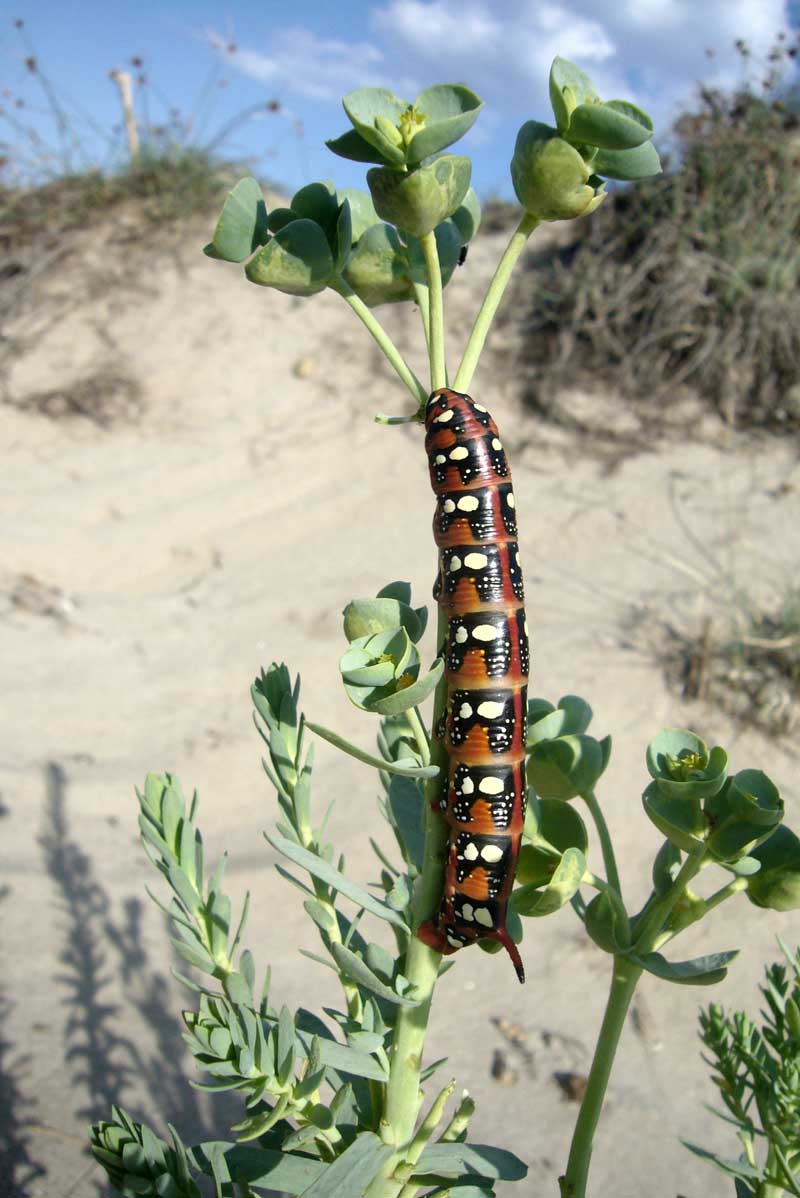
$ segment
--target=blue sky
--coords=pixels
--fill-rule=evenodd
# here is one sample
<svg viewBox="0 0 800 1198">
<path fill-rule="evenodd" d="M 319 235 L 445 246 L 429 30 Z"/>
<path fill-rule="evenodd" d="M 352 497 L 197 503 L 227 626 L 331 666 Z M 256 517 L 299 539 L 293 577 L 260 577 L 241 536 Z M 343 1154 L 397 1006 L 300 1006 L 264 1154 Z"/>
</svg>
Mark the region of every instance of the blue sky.
<svg viewBox="0 0 800 1198">
<path fill-rule="evenodd" d="M 120 154 L 121 133 L 109 134 L 119 122 L 118 98 L 107 72 L 141 55 L 148 84 L 136 96 L 141 115 L 163 122 L 172 106 L 193 119 L 197 140 L 208 140 L 242 109 L 277 99 L 282 111 L 270 115 L 261 111 L 236 129 L 226 144 L 232 154 L 253 158 L 256 171 L 294 188 L 314 178 L 332 177 L 342 186 L 362 185 L 364 169 L 334 157 L 322 142 L 348 128 L 339 97 L 355 86 L 382 83 L 409 99 L 433 81 L 469 83 L 487 103 L 478 123 L 460 146 L 475 160 L 474 182 L 480 194 L 511 195 L 507 169 L 517 127 L 526 119 L 550 119 L 546 90 L 547 70 L 555 52 L 575 60 L 592 76 L 602 96 L 636 99 L 664 129 L 700 80 L 729 87 L 743 80 L 742 64 L 732 47 L 735 38 L 744 38 L 753 51 L 753 77 L 779 30 L 798 30 L 800 0 L 519 0 L 338 0 L 310 0 L 298 5 L 246 0 L 121 3 L 117 0 L 22 0 L 0 6 L 0 104 L 13 121 L 36 130 L 44 143 L 34 148 L 7 119 L 0 120 L 0 138 L 31 158 L 53 149 L 57 166 L 67 145 L 75 165 Z M 34 52 L 76 135 L 60 143 L 48 99 L 24 61 Z M 15 17 L 26 22 L 22 35 L 14 27 Z"/>
</svg>

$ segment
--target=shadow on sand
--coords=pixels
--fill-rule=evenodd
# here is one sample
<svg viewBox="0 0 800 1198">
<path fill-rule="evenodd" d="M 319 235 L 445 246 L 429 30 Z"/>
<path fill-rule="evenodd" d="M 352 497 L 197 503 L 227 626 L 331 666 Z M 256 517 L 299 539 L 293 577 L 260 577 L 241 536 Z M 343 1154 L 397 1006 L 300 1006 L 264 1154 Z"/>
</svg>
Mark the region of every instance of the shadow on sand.
<svg viewBox="0 0 800 1198">
<path fill-rule="evenodd" d="M 135 896 L 125 899 L 121 916 L 115 915 L 109 895 L 95 877 L 91 856 L 70 830 L 67 775 L 60 764 L 50 762 L 45 769 L 46 789 L 43 832 L 40 839 L 46 869 L 56 886 L 61 913 L 58 928 L 62 945 L 54 980 L 62 1003 L 68 1011 L 63 1052 L 75 1094 L 78 1115 L 90 1123 L 110 1117 L 113 1103 L 127 1108 L 131 1098 L 135 1104 L 130 1113 L 148 1123 L 163 1136 L 165 1122 L 173 1122 L 187 1144 L 224 1137 L 229 1127 L 241 1117 L 240 1103 L 228 1095 L 214 1096 L 214 1120 L 210 1121 L 205 1102 L 190 1085 L 187 1078 L 199 1075 L 181 1040 L 183 1026 L 168 979 L 149 964 L 142 937 L 142 901 Z M 133 1029 L 144 1025 L 151 1031 L 146 1044 L 133 1039 Z M 110 994 L 120 992 L 120 980 L 125 1002 L 115 1001 Z"/>
</svg>

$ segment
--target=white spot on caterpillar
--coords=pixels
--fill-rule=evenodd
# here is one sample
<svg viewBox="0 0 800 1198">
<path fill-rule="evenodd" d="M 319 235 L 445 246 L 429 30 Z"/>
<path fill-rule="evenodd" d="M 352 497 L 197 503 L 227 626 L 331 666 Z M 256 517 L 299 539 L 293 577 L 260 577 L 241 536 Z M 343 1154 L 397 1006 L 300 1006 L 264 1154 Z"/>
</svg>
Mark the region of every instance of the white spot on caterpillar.
<svg viewBox="0 0 800 1198">
<path fill-rule="evenodd" d="M 513 492 L 509 492 L 506 497 L 506 501 L 508 506 L 513 510 L 515 506 L 515 500 Z"/>
<path fill-rule="evenodd" d="M 449 569 L 450 572 L 456 572 L 460 569 L 462 564 L 460 559 L 457 555 L 453 555 L 450 560 Z"/>
<path fill-rule="evenodd" d="M 485 412 L 488 410 L 483 406 L 475 402 L 473 406 L 476 411 Z"/>
<path fill-rule="evenodd" d="M 463 781 L 461 790 L 462 794 L 469 795 L 473 793 L 475 788 L 473 780 L 468 776 L 466 776 Z"/>
<path fill-rule="evenodd" d="M 527 619 L 525 616 L 523 623 L 524 630 L 526 637 L 528 634 L 528 624 Z"/>
<path fill-rule="evenodd" d="M 466 846 L 462 855 L 465 860 L 472 861 L 477 860 L 479 855 L 477 847 L 473 842 L 469 842 Z"/>
<path fill-rule="evenodd" d="M 468 633 L 465 627 L 460 626 L 456 629 L 455 636 L 455 641 L 460 644 L 462 644 L 466 641 L 468 637 Z"/>
<path fill-rule="evenodd" d="M 483 642 L 490 642 L 495 640 L 499 634 L 499 630 L 495 626 L 487 624 L 483 624 L 473 627 L 472 634 L 474 639 Z"/>
<path fill-rule="evenodd" d="M 444 411 L 434 419 L 434 423 L 445 423 L 451 421 L 454 415 L 453 410 L 449 409 Z"/>
<path fill-rule="evenodd" d="M 435 464 L 440 465 L 446 463 L 446 456 L 442 454 L 437 454 L 434 460 Z"/>
<path fill-rule="evenodd" d="M 456 505 L 453 500 L 448 498 L 444 500 L 443 507 L 444 512 L 449 514 L 456 510 Z"/>
<path fill-rule="evenodd" d="M 478 706 L 477 710 L 479 715 L 487 719 L 495 719 L 502 715 L 505 707 L 503 703 L 492 701 L 485 701 Z"/>
<path fill-rule="evenodd" d="M 485 845 L 481 851 L 481 858 L 488 863 L 493 864 L 499 862 L 503 856 L 503 851 L 498 845 Z"/>
<path fill-rule="evenodd" d="M 492 448 L 498 451 L 502 449 L 502 442 L 496 437 L 492 439 L 491 445 L 492 443 Z"/>
<path fill-rule="evenodd" d="M 488 564 L 488 557 L 482 553 L 473 552 L 466 555 L 464 559 L 464 563 L 468 568 L 475 569 L 484 569 Z"/>
<path fill-rule="evenodd" d="M 465 719 L 469 718 L 472 714 L 473 710 L 470 704 L 465 702 L 461 706 L 458 713 L 460 718 Z"/>
<path fill-rule="evenodd" d="M 485 927 L 490 928 L 494 926 L 491 912 L 486 908 L 476 908 L 474 911 L 474 918 L 476 922 Z"/>
<path fill-rule="evenodd" d="M 450 452 L 449 456 L 451 460 L 463 460 L 469 456 L 469 452 L 467 448 L 463 446 L 457 446 Z"/>
<path fill-rule="evenodd" d="M 495 795 L 501 793 L 504 788 L 502 780 L 495 777 L 485 777 L 479 781 L 479 791 L 484 794 L 491 795 Z"/>
<path fill-rule="evenodd" d="M 474 496 L 468 496 L 470 495 L 459 498 L 458 505 L 459 510 L 467 512 L 476 510 L 479 506 L 479 500 Z"/>
<path fill-rule="evenodd" d="M 451 947 L 458 949 L 463 947 L 463 942 L 459 939 L 457 939 L 449 934 L 447 934 L 446 938 Z"/>
<path fill-rule="evenodd" d="M 475 917 L 472 904 L 464 903 L 461 909 L 461 917 L 465 922 L 473 921 Z"/>
</svg>

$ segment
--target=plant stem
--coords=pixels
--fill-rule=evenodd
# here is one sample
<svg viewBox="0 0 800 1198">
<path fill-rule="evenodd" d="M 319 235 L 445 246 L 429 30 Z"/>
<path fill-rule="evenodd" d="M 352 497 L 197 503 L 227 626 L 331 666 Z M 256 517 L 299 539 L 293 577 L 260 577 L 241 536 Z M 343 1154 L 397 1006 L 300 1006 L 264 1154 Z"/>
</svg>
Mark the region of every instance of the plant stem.
<svg viewBox="0 0 800 1198">
<path fill-rule="evenodd" d="M 607 1086 L 629 1005 L 642 970 L 625 958 L 615 956 L 611 986 L 585 1093 L 574 1132 L 565 1175 L 559 1179 L 561 1198 L 585 1198 L 588 1175 L 595 1135 Z"/>
<path fill-rule="evenodd" d="M 688 856 L 668 891 L 651 905 L 648 903 L 640 923 L 634 932 L 635 938 L 634 949 L 639 954 L 651 951 L 656 939 L 660 934 L 667 919 L 689 883 L 709 862 L 704 853 Z"/>
<path fill-rule="evenodd" d="M 708 898 L 705 902 L 706 913 L 734 895 L 746 889 L 748 879 L 744 877 L 737 876 L 725 886 L 721 888 Z"/>
<path fill-rule="evenodd" d="M 430 743 L 427 734 L 423 725 L 420 713 L 418 708 L 415 706 L 406 712 L 406 717 L 412 729 L 415 738 L 422 762 L 422 764 L 426 766 L 430 764 Z"/>
<path fill-rule="evenodd" d="M 642 971 L 641 967 L 627 957 L 615 956 L 610 990 L 585 1093 L 573 1135 L 566 1172 L 559 1180 L 561 1198 L 585 1198 L 594 1139 L 610 1074 L 629 1005 Z M 673 883 L 665 895 L 646 907 L 635 933 L 635 953 L 642 955 L 652 951 L 667 919 L 692 878 L 708 863 L 704 854 L 687 857 Z"/>
<path fill-rule="evenodd" d="M 397 1149 L 366 1192 L 368 1198 L 397 1198 L 406 1184 L 392 1176 L 413 1136 L 421 1099 L 420 1078 L 424 1045 L 431 1005 L 442 955 L 412 935 L 407 951 L 404 973 L 414 987 L 411 995 L 419 1004 L 414 1007 L 401 1007 L 396 1018 L 390 1052 L 390 1071 L 380 1129 L 381 1137 Z M 431 916 L 441 895 L 444 851 L 447 840 L 447 826 L 434 807 L 447 774 L 447 754 L 435 734 L 439 719 L 445 708 L 447 695 L 447 684 L 444 676 L 437 686 L 435 694 L 430 752 L 432 762 L 439 766 L 440 774 L 426 783 L 424 802 L 425 837 L 422 869 L 412 907 L 414 927 Z M 441 645 L 445 638 L 448 623 L 439 611 L 437 628 L 437 644 Z"/>
<path fill-rule="evenodd" d="M 459 367 L 453 383 L 454 389 L 464 392 L 468 389 L 491 325 L 515 265 L 530 235 L 539 223 L 538 219 L 525 212 L 517 228 L 513 233 L 492 279 L 474 323 Z"/>
<path fill-rule="evenodd" d="M 419 239 L 423 252 L 428 280 L 429 306 L 429 349 L 431 384 L 431 390 L 434 391 L 447 385 L 444 339 L 443 294 L 440 265 L 434 231 Z"/>
<path fill-rule="evenodd" d="M 602 810 L 593 791 L 589 790 L 581 795 L 589 810 L 596 827 L 601 847 L 607 881 L 617 892 L 621 896 L 621 886 L 612 842 Z"/>
<path fill-rule="evenodd" d="M 411 394 L 420 406 L 427 401 L 428 393 L 423 384 L 410 368 L 380 323 L 370 310 L 343 279 L 340 277 L 329 284 L 330 288 L 342 296 L 363 323 Z"/>
<path fill-rule="evenodd" d="M 430 314 L 429 291 L 428 287 L 422 283 L 414 283 L 413 285 L 417 304 L 419 308 L 428 353 L 430 354 Z"/>
</svg>

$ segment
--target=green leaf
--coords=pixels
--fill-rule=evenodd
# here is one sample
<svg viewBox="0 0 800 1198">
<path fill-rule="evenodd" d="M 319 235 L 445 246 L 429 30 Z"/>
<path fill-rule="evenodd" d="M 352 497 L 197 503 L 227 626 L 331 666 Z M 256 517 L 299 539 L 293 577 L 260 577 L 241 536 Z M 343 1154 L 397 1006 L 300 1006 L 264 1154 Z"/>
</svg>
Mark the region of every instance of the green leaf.
<svg viewBox="0 0 800 1198">
<path fill-rule="evenodd" d="M 436 1142 L 425 1147 L 416 1168 L 416 1173 L 434 1173 L 447 1175 L 469 1172 L 491 1180 L 519 1181 L 527 1176 L 528 1166 L 519 1158 L 511 1152 L 492 1146 L 462 1142 L 450 1143 Z"/>
<path fill-rule="evenodd" d="M 244 178 L 230 191 L 225 201 L 211 241 L 203 250 L 210 257 L 233 262 L 242 262 L 268 240 L 267 212 L 261 188 L 255 178 Z"/>
<path fill-rule="evenodd" d="M 356 129 L 352 129 L 333 139 L 326 140 L 325 145 L 336 155 L 346 159 L 363 163 L 375 163 L 388 166 L 395 164 L 395 158 L 384 154 L 377 148 L 364 138 L 360 134 Z"/>
<path fill-rule="evenodd" d="M 402 173 L 386 168 L 372 168 L 367 174 L 367 180 L 376 210 L 382 219 L 394 224 L 400 229 L 416 237 L 423 237 L 454 212 L 462 203 L 470 186 L 471 164 L 468 158 L 444 155 L 428 165 L 419 167 L 408 173 Z"/>
<path fill-rule="evenodd" d="M 584 918 L 586 930 L 591 939 L 603 950 L 612 954 L 617 954 L 629 948 L 631 943 L 630 922 L 620 899 L 615 900 L 610 891 L 602 891 L 595 896 L 587 906 Z"/>
<path fill-rule="evenodd" d="M 473 238 L 479 229 L 481 220 L 481 206 L 474 188 L 470 186 L 462 203 L 450 217 L 459 230 L 463 244 L 469 243 Z"/>
<path fill-rule="evenodd" d="M 330 730 L 308 720 L 305 727 L 328 742 L 359 761 L 385 772 L 415 779 L 426 779 L 436 777 L 440 771 L 437 766 L 420 766 L 412 758 L 404 757 L 392 761 L 372 756 Z"/>
<path fill-rule="evenodd" d="M 379 218 L 375 210 L 369 193 L 355 188 L 337 189 L 337 198 L 340 204 L 348 202 L 351 215 L 351 236 L 353 246 L 357 243 L 367 229 L 379 223 Z"/>
<path fill-rule="evenodd" d="M 681 852 L 668 838 L 662 845 L 654 861 L 652 872 L 653 883 L 656 894 L 663 895 L 670 889 L 678 874 L 681 866 Z"/>
<path fill-rule="evenodd" d="M 323 1065 L 341 1074 L 384 1082 L 388 1079 L 388 1074 L 379 1061 L 369 1054 L 327 1038 L 320 1037 L 320 1060 Z M 304 1033 L 299 1033 L 299 1039 L 310 1041 L 311 1037 L 306 1037 Z"/>
<path fill-rule="evenodd" d="M 363 960 L 367 967 L 384 980 L 391 981 L 395 966 L 395 960 L 391 953 L 382 946 L 376 943 L 369 943 L 364 951 Z"/>
<path fill-rule="evenodd" d="M 566 735 L 577 735 L 585 733 L 591 721 L 593 713 L 589 704 L 579 696 L 565 695 L 560 699 L 556 709 L 545 700 L 533 698 L 528 703 L 528 734 L 525 747 L 531 748 L 538 742 Z"/>
<path fill-rule="evenodd" d="M 600 99 L 590 78 L 578 66 L 557 55 L 552 64 L 549 77 L 549 91 L 551 103 L 559 130 L 563 132 L 568 128 L 570 112 L 576 105 Z"/>
<path fill-rule="evenodd" d="M 664 980 L 683 985 L 711 985 L 723 980 L 727 973 L 727 966 L 738 954 L 738 950 L 710 954 L 683 962 L 669 962 L 660 953 L 654 952 L 640 956 L 632 953 L 626 957 L 648 972 Z"/>
<path fill-rule="evenodd" d="M 189 1150 L 190 1161 L 207 1176 L 212 1176 L 212 1159 L 221 1151 L 231 1176 L 235 1182 L 246 1183 L 257 1188 L 273 1190 L 294 1196 L 304 1193 L 313 1182 L 325 1173 L 325 1163 L 307 1156 L 299 1156 L 259 1147 L 232 1144 L 212 1140 Z"/>
<path fill-rule="evenodd" d="M 422 870 L 424 851 L 424 798 L 416 782 L 404 776 L 396 775 L 391 779 L 387 801 L 393 824 L 406 862 L 415 867 L 419 874 Z"/>
<path fill-rule="evenodd" d="M 396 1005 L 410 1007 L 419 1006 L 418 1002 L 401 997 L 389 986 L 384 983 L 365 963 L 361 958 L 341 944 L 333 943 L 330 950 L 342 973 L 349 978 L 386 1001 Z"/>
<path fill-rule="evenodd" d="M 556 799 L 540 799 L 530 796 L 526 818 L 524 839 L 530 843 L 524 843 L 520 853 L 517 871 L 518 883 L 539 887 L 545 885 L 551 878 L 563 853 L 569 848 L 577 848 L 586 855 L 588 848 L 588 835 L 584 821 L 572 805 Z"/>
<path fill-rule="evenodd" d="M 333 257 L 323 229 L 312 220 L 298 219 L 283 227 L 251 260 L 245 268 L 246 278 L 259 285 L 273 287 L 284 293 L 301 296 L 310 296 L 324 289 L 333 273 Z"/>
<path fill-rule="evenodd" d="M 377 222 L 363 232 L 344 272 L 344 278 L 362 300 L 371 308 L 384 303 L 405 301 L 413 296 L 406 249 L 393 226 Z"/>
<path fill-rule="evenodd" d="M 755 1166 L 750 1165 L 746 1160 L 735 1161 L 722 1157 L 687 1140 L 681 1139 L 681 1143 L 688 1149 L 700 1158 L 712 1163 L 724 1172 L 731 1176 L 743 1179 L 757 1181 L 761 1180 L 760 1170 Z"/>
<path fill-rule="evenodd" d="M 268 223 L 270 231 L 276 233 L 286 225 L 297 219 L 297 214 L 290 208 L 281 208 L 273 209 L 269 216 Z"/>
<path fill-rule="evenodd" d="M 395 138 L 387 136 L 380 127 L 381 122 L 376 122 L 376 117 L 381 118 L 395 128 L 399 139 L 399 118 L 409 105 L 386 88 L 374 87 L 364 87 L 348 93 L 343 99 L 343 106 L 355 129 L 363 139 L 379 151 L 388 162 L 397 165 L 402 165 L 405 160 L 405 154 L 402 144 L 398 145 Z"/>
<path fill-rule="evenodd" d="M 310 851 L 277 834 L 264 832 L 265 838 L 277 851 L 335 890 L 372 914 L 406 931 L 407 926 L 402 916 L 348 878 L 333 866 Z"/>
<path fill-rule="evenodd" d="M 539 796 L 567 800 L 593 789 L 602 773 L 608 760 L 608 753 L 606 747 L 589 735 L 567 735 L 535 743 L 528 757 L 527 768 L 527 780 Z"/>
<path fill-rule="evenodd" d="M 653 135 L 653 124 L 648 115 L 634 105 L 623 101 L 611 101 L 598 104 L 579 104 L 571 114 L 567 135 L 571 141 L 616 151 L 638 147 Z"/>
<path fill-rule="evenodd" d="M 423 702 L 433 692 L 444 672 L 444 660 L 440 658 L 434 662 L 431 670 L 410 684 L 383 698 L 372 701 L 369 706 L 369 710 L 385 716 L 397 715 Z"/>
<path fill-rule="evenodd" d="M 774 830 L 767 840 L 752 851 L 752 858 L 760 864 L 760 871 L 754 875 L 748 883 L 747 896 L 756 906 L 781 911 L 788 911 L 800 908 L 800 840 L 788 827 L 781 825 Z"/>
<path fill-rule="evenodd" d="M 326 232 L 330 244 L 330 233 L 335 229 L 339 210 L 339 204 L 333 184 L 329 181 L 318 181 L 306 185 L 299 189 L 291 199 L 290 206 L 296 217 L 312 220 Z"/>
<path fill-rule="evenodd" d="M 353 242 L 352 217 L 349 201 L 345 200 L 340 207 L 337 220 L 334 247 L 334 273 L 338 275 L 342 272 L 351 254 Z"/>
<path fill-rule="evenodd" d="M 484 104 L 477 95 L 464 85 L 438 84 L 425 89 L 416 99 L 414 104 L 418 111 L 427 117 L 425 124 L 411 139 L 406 152 L 406 159 L 409 165 L 417 164 L 426 158 L 441 151 L 462 137 L 471 128 Z"/>
<path fill-rule="evenodd" d="M 704 850 L 707 828 L 700 799 L 667 798 L 659 790 L 656 782 L 651 782 L 642 794 L 642 801 L 646 814 L 659 830 L 680 850 L 690 853 L 698 853 Z"/>
<path fill-rule="evenodd" d="M 533 886 L 523 886 L 513 890 L 509 902 L 509 908 L 522 917 L 545 916 L 555 912 L 565 905 L 579 889 L 586 870 L 586 860 L 584 854 L 577 848 L 568 848 L 563 854 L 547 886 L 543 889 Z"/>
<path fill-rule="evenodd" d="M 385 632 L 403 629 L 407 632 L 412 642 L 418 641 L 422 634 L 421 622 L 415 612 L 408 604 L 389 597 L 377 597 L 368 599 L 351 601 L 344 609 L 343 614 L 345 637 L 351 642 L 360 638 L 373 636 Z"/>
<path fill-rule="evenodd" d="M 302 1198 L 361 1198 L 370 1181 L 374 1179 L 381 1167 L 392 1154 L 393 1148 L 372 1132 L 366 1131 L 359 1134 L 353 1142 L 302 1194 Z"/>
<path fill-rule="evenodd" d="M 662 169 L 658 153 L 651 142 L 647 141 L 636 148 L 618 151 L 610 150 L 600 150 L 592 162 L 592 166 L 596 174 L 606 178 L 618 180 L 639 180 L 660 174 Z"/>
</svg>

